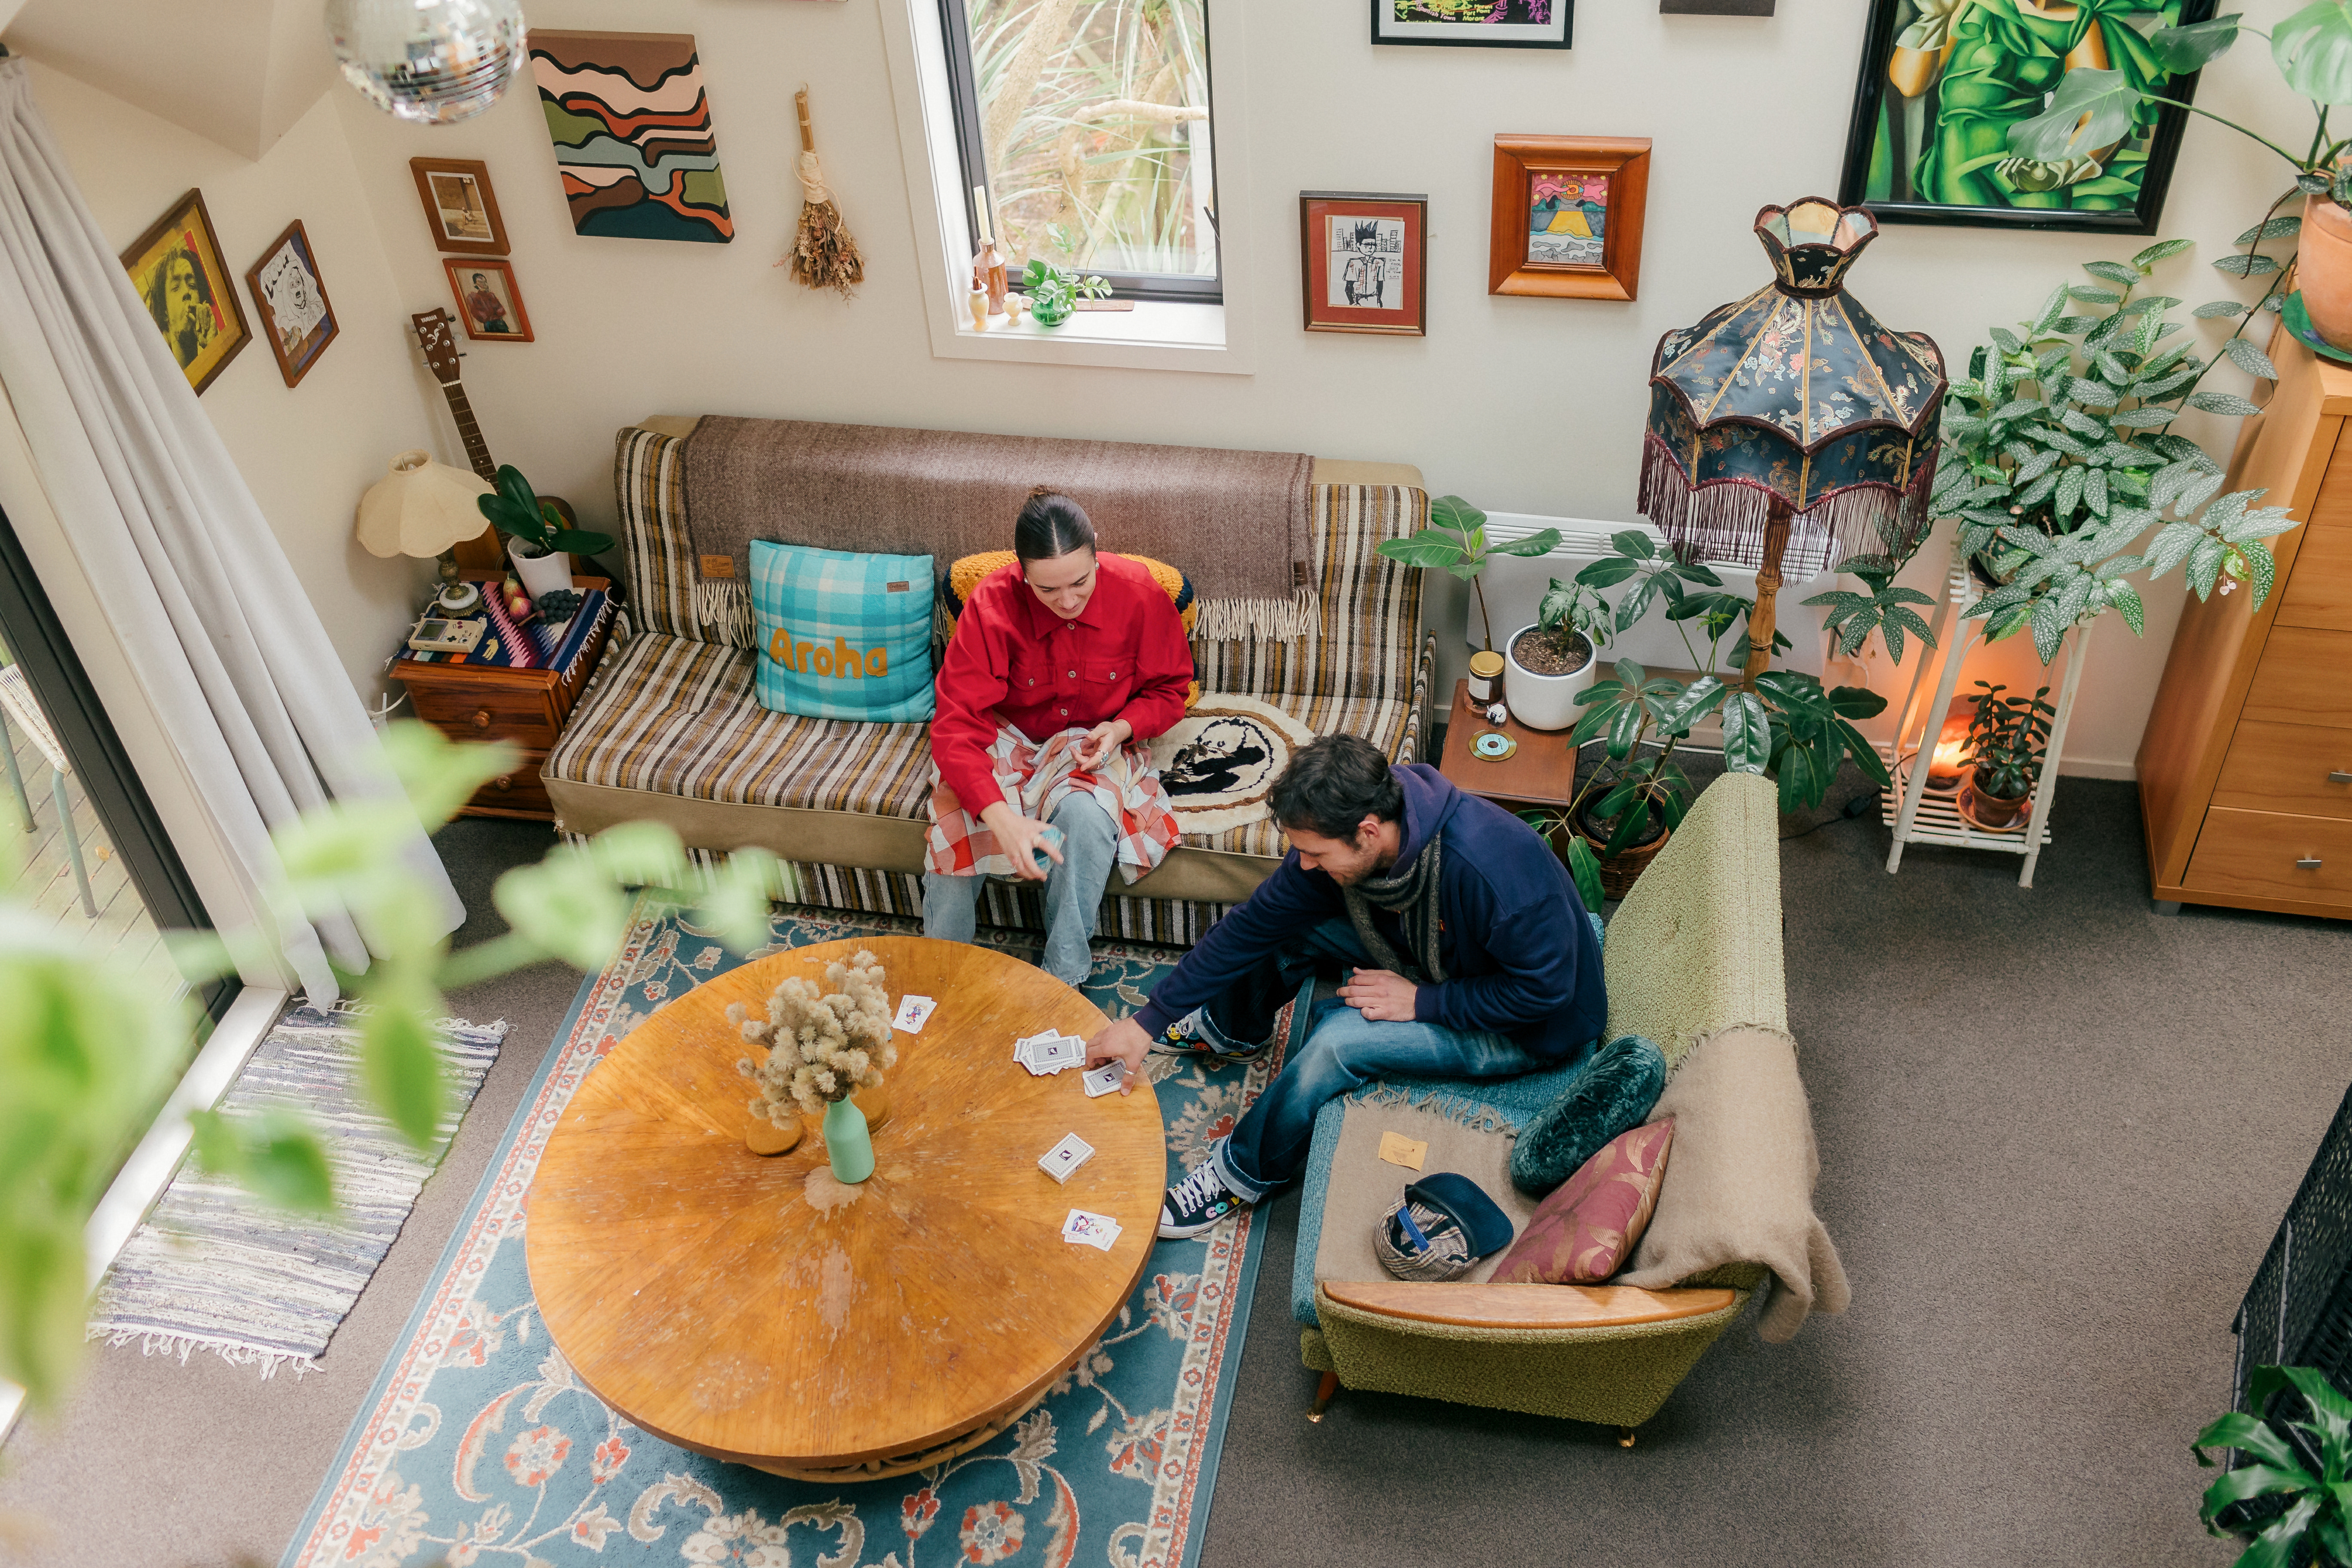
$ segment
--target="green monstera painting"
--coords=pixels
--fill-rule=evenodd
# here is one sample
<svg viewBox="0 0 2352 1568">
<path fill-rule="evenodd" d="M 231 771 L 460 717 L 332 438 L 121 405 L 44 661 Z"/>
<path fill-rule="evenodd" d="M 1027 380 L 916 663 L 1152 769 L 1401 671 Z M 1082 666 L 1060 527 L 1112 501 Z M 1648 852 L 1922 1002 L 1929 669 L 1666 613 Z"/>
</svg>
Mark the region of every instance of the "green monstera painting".
<svg viewBox="0 0 2352 1568">
<path fill-rule="evenodd" d="M 1842 193 L 1843 202 L 1867 204 L 1880 219 L 2150 233 L 2155 229 L 2187 110 L 2141 98 L 2120 138 L 2056 163 L 2017 155 L 2008 144 L 2011 128 L 2041 115 L 2070 70 L 2117 71 L 2133 89 L 2187 102 L 2196 79 L 2170 76 L 2147 40 L 2155 30 L 2208 19 L 2215 0 L 1874 0 Z"/>
</svg>

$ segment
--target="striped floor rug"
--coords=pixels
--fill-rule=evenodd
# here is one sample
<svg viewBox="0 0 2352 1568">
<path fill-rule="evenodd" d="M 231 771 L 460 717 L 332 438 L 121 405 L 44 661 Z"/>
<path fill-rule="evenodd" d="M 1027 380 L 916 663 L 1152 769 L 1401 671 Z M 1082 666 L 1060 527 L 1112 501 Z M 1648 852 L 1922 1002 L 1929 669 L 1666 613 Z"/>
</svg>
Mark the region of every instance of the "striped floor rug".
<svg viewBox="0 0 2352 1568">
<path fill-rule="evenodd" d="M 366 1105 L 361 1086 L 359 1015 L 299 1007 L 284 1015 L 248 1061 L 220 1109 L 249 1115 L 275 1106 L 297 1110 L 319 1129 L 341 1211 L 329 1217 L 289 1214 L 187 1163 L 124 1249 L 100 1289 L 89 1327 L 89 1337 L 182 1357 L 204 1349 L 268 1375 L 285 1364 L 300 1373 L 312 1367 L 383 1258 L 496 1058 L 509 1026 L 445 1019 L 437 1036 L 449 1079 L 448 1106 L 431 1151 L 419 1152 Z"/>
</svg>

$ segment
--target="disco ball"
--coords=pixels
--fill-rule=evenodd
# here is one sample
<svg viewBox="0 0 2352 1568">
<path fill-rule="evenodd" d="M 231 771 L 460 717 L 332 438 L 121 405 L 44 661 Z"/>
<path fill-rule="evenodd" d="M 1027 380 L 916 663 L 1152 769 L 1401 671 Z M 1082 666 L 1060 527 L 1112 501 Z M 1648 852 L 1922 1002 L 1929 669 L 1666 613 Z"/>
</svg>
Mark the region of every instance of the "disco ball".
<svg viewBox="0 0 2352 1568">
<path fill-rule="evenodd" d="M 525 25 L 519 0 L 327 0 L 324 20 L 343 77 L 375 105 L 406 121 L 444 125 L 467 119 L 493 105 L 526 60 Z"/>
</svg>

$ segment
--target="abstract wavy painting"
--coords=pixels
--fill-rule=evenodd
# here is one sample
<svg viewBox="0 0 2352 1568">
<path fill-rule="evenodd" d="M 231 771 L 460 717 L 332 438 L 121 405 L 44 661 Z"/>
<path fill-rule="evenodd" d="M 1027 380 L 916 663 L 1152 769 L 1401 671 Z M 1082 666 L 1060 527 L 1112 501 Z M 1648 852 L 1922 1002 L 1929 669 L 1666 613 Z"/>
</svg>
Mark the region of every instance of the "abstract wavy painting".
<svg viewBox="0 0 2352 1568">
<path fill-rule="evenodd" d="M 529 34 L 532 68 L 577 234 L 712 242 L 731 241 L 733 230 L 693 35 L 533 29 Z"/>
</svg>

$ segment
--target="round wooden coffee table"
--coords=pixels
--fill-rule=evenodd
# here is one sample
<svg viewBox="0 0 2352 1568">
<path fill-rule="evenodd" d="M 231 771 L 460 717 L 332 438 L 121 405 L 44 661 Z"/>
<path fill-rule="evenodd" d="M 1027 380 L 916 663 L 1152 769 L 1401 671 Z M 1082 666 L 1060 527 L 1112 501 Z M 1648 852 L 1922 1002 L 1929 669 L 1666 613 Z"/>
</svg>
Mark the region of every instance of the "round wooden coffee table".
<svg viewBox="0 0 2352 1568">
<path fill-rule="evenodd" d="M 688 1450 L 791 1477 L 847 1480 L 911 1473 L 1005 1430 L 1095 1342 L 1137 1285 L 1153 1244 L 1166 1168 L 1162 1126 L 1150 1086 L 1088 1100 L 1076 1069 L 1035 1078 L 1013 1059 L 1015 1038 L 1053 1028 L 1088 1038 L 1108 1020 L 1076 992 L 1019 960 L 986 948 L 911 936 L 817 943 L 746 963 L 658 1009 L 593 1069 L 550 1135 L 528 1202 L 526 1256 L 536 1302 L 555 1343 L 585 1387 L 639 1427 Z M 824 965 L 862 947 L 877 955 L 892 998 L 926 994 L 940 1004 L 919 1035 L 899 1034 L 887 1119 L 873 1134 L 875 1173 L 852 1188 L 833 1182 L 814 1129 L 788 1154 L 761 1158 L 745 1147 L 751 1088 L 734 1065 L 755 1051 L 723 1017 L 733 1001 L 760 1017 L 776 984 L 793 973 L 822 983 Z M 1060 1227 L 1073 1206 L 1112 1215 L 1123 1228 L 1109 1252 L 1063 1241 Z M 1039 1169 L 1037 1158 L 1073 1131 L 1097 1151 L 1064 1184 Z"/>
</svg>

